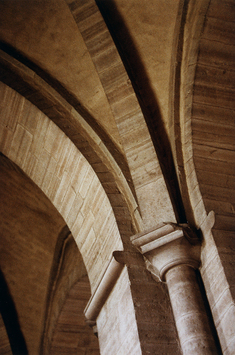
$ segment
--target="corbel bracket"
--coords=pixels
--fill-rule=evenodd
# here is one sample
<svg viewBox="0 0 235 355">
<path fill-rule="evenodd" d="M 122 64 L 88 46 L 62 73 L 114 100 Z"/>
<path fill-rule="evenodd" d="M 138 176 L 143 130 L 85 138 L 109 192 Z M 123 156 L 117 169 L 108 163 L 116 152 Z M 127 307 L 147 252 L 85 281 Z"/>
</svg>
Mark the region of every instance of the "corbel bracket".
<svg viewBox="0 0 235 355">
<path fill-rule="evenodd" d="M 112 290 L 118 279 L 122 271 L 124 264 L 116 260 L 115 256 L 115 252 L 114 252 L 109 264 L 97 288 L 91 297 L 84 311 L 86 319 L 88 324 L 93 327 L 96 323 L 96 319 L 98 316 L 103 306 Z"/>
</svg>

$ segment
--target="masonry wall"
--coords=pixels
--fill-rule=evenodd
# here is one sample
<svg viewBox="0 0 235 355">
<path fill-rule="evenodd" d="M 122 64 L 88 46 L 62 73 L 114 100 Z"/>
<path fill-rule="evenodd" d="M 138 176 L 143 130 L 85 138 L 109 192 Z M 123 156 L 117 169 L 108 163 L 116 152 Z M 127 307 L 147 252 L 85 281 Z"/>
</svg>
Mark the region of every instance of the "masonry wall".
<svg viewBox="0 0 235 355">
<path fill-rule="evenodd" d="M 193 146 L 195 167 L 205 209 L 208 214 L 211 210 L 215 212 L 215 222 L 212 231 L 217 250 L 209 243 L 205 243 L 205 248 L 202 255 L 203 259 L 202 274 L 217 329 L 224 354 L 232 354 L 235 346 L 234 330 L 235 312 L 234 298 L 235 294 L 235 280 L 234 276 L 235 256 L 235 230 L 234 226 L 235 218 L 234 202 L 235 172 L 234 163 L 235 159 L 234 146 L 235 131 L 234 120 L 235 106 L 232 98 L 234 91 L 234 38 L 231 31 L 233 24 L 235 13 L 233 1 L 221 2 L 213 0 L 210 4 L 207 14 L 205 25 L 200 44 L 198 61 L 195 79 L 192 118 L 192 126 Z"/>
</svg>

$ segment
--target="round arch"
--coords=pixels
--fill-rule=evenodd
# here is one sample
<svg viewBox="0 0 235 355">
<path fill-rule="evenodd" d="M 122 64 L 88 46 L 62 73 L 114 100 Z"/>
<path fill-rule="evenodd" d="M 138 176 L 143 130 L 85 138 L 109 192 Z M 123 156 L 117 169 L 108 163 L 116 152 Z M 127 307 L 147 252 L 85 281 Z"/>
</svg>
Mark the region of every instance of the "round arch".
<svg viewBox="0 0 235 355">
<path fill-rule="evenodd" d="M 87 344 L 88 347 L 95 345 L 97 340 L 89 327 L 85 322 L 83 310 L 91 294 L 88 277 L 86 276 L 86 293 L 83 292 L 84 284 L 79 283 L 75 297 L 69 299 L 68 294 L 73 286 L 87 275 L 83 261 L 74 239 L 60 214 L 41 190 L 24 172 L 4 155 L 0 154 L 0 192 L 1 200 L 0 209 L 1 213 L 0 224 L 1 228 L 0 265 L 0 277 L 1 299 L 0 305 L 1 321 L 1 330 L 4 341 L 0 345 L 2 351 L 6 350 L 7 340 L 9 344 L 9 352 L 26 354 L 31 353 L 49 354 L 53 335 L 58 329 L 58 323 L 63 305 L 68 303 L 72 305 L 73 311 L 79 318 L 80 328 L 65 328 L 63 335 L 71 338 L 78 337 L 86 343 L 86 337 L 91 340 L 91 344 Z M 55 336 L 54 347 L 59 347 L 62 343 Z M 65 316 L 70 317 L 65 307 Z M 83 307 L 78 307 L 78 303 L 82 303 Z"/>
<path fill-rule="evenodd" d="M 56 90 L 33 71 L 23 64 L 0 49 L 0 59 L 1 63 L 0 78 L 4 83 L 20 94 L 34 105 L 60 128 L 87 160 L 92 167 L 100 181 L 111 203 L 122 238 L 129 238 L 134 233 L 140 230 L 142 224 L 142 220 L 139 212 L 133 185 L 129 170 L 125 158 L 121 156 L 115 149 L 110 149 L 106 138 L 102 139 L 100 137 L 84 117 L 88 114 L 81 109 L 81 114 Z M 1 135 L 5 136 L 4 127 Z"/>
<path fill-rule="evenodd" d="M 112 208 L 108 198 L 97 176 L 89 163 L 70 140 L 53 122 L 26 99 L 9 87 L 1 83 L 2 110 L 1 115 L 1 123 L 3 134 L 1 140 L 1 152 L 21 168 L 41 189 L 57 209 L 66 222 L 72 233 L 82 255 L 89 277 L 92 291 L 95 290 L 110 260 L 113 251 L 123 249 L 123 245 Z"/>
</svg>

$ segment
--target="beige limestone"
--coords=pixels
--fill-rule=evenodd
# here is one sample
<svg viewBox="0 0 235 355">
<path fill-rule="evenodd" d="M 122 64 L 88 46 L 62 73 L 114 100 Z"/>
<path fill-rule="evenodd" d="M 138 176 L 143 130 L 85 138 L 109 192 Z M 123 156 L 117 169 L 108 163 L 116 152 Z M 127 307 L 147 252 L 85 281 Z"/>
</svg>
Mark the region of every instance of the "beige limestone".
<svg viewBox="0 0 235 355">
<path fill-rule="evenodd" d="M 234 302 L 235 292 L 234 263 L 234 79 L 234 1 L 204 0 L 177 1 L 71 0 L 52 1 L 0 0 L 0 37 L 1 41 L 0 64 L 0 78 L 9 88 L 0 82 L 0 150 L 18 164 L 57 206 L 85 255 L 93 290 L 99 284 L 113 251 L 124 247 L 127 276 L 126 283 L 130 282 L 129 294 L 122 291 L 133 305 L 131 314 L 114 316 L 112 307 L 102 309 L 102 321 L 110 321 L 105 328 L 101 328 L 102 352 L 121 355 L 140 353 L 166 355 L 180 353 L 169 300 L 165 283 L 155 282 L 144 266 L 142 256 L 134 252 L 130 242 L 130 235 L 169 221 L 186 222 L 199 229 L 202 241 L 200 270 L 205 288 L 202 292 L 207 300 L 213 326 L 218 335 L 217 349 L 224 354 L 234 354 Z M 170 245 L 177 249 L 182 262 L 182 251 L 187 250 L 187 244 L 178 231 L 172 231 Z M 181 338 L 189 338 L 188 332 L 194 332 L 188 312 L 183 318 L 178 314 Z M 189 293 L 194 284 L 187 281 L 178 284 L 177 275 L 188 274 L 187 270 L 175 265 L 177 271 L 173 278 L 177 288 Z M 64 336 L 66 327 L 71 325 L 60 322 L 56 341 L 72 354 Z M 121 305 L 111 299 L 122 295 L 117 287 L 105 304 L 126 308 L 125 297 L 121 298 Z M 61 300 L 60 296 L 55 301 L 55 312 L 46 316 L 48 322 L 56 323 Z M 75 270 L 71 268 L 61 284 L 64 296 L 69 287 L 67 282 L 72 280 Z M 196 332 L 205 330 L 195 314 L 198 304 L 194 303 L 192 313 L 197 322 Z M 192 350 L 192 343 L 186 340 L 183 344 L 189 353 L 203 350 Z M 154 278 L 159 281 L 159 270 L 148 264 Z M 38 283 L 34 293 L 44 284 L 38 269 Z M 213 227 L 208 221 L 212 209 L 215 215 Z M 12 246 L 7 243 L 3 255 L 9 255 Z M 70 261 L 66 257 L 60 266 L 66 269 Z M 169 261 L 174 255 L 169 251 L 163 256 Z M 150 238 L 148 247 L 160 245 Z M 54 291 L 48 288 L 48 298 L 53 299 Z M 54 259 L 52 273 L 59 268 Z M 166 276 L 174 271 L 168 264 Z M 190 281 L 194 279 L 193 270 L 189 269 Z M 174 291 L 172 305 L 179 295 Z M 68 312 L 62 315 L 66 321 L 70 318 Z M 132 328 L 127 317 L 137 324 Z M 67 336 L 75 348 L 71 333 Z M 115 338 L 110 339 L 109 325 Z M 14 200 L 15 196 L 9 196 L 9 202 Z M 174 168 L 178 176 L 171 175 Z M 104 7 L 102 14 L 97 7 Z M 163 277 L 166 270 L 161 266 Z M 45 250 L 39 249 L 41 257 Z M 80 345 L 86 342 L 83 336 Z M 22 264 L 19 259 L 18 271 Z"/>
<path fill-rule="evenodd" d="M 15 131 L 12 139 L 12 143 L 7 151 L 5 148 L 2 152 L 9 157 L 23 168 L 28 157 L 29 153 L 40 152 L 37 156 L 39 160 L 29 175 L 40 187 L 44 187 L 44 192 L 49 193 L 47 185 L 43 182 L 51 156 L 60 168 L 58 171 L 56 164 L 54 167 L 58 174 L 51 172 L 56 182 L 50 181 L 51 187 L 50 197 L 56 207 L 65 219 L 69 218 L 68 212 L 76 199 L 76 195 L 78 192 L 78 199 L 82 200 L 82 205 L 87 197 L 91 198 L 88 192 L 94 178 L 95 173 L 86 160 L 76 148 L 74 148 L 72 143 L 67 141 L 65 136 L 57 126 L 44 115 L 36 115 L 39 128 L 44 126 L 44 129 L 39 131 L 39 137 L 36 133 L 33 139 L 31 134 L 19 124 L 15 124 Z M 99 262 L 101 258 L 100 248 L 108 239 L 110 244 L 114 244 L 122 249 L 122 244 L 117 226 L 107 233 L 103 232 L 97 240 L 96 235 L 106 219 L 108 214 L 113 214 L 110 203 L 101 186 L 99 193 L 102 197 L 102 203 L 99 208 L 94 209 L 94 215 L 90 205 L 89 213 L 83 216 L 79 211 L 77 217 L 71 226 L 71 230 L 78 245 L 83 252 L 84 261 L 87 266 L 88 272 L 91 272 L 90 277 L 91 286 L 93 290 L 99 282 L 102 272 L 100 269 L 105 270 L 110 256 L 104 258 Z M 72 147 L 68 150 L 73 152 L 73 156 L 72 160 L 73 164 L 69 164 L 70 155 L 66 157 L 67 163 L 64 165 L 64 157 L 61 153 L 61 148 L 59 142 L 64 141 Z M 90 250 L 90 243 L 85 243 L 88 234 L 96 247 L 96 250 Z M 26 101 L 17 93 L 17 100 L 23 100 L 23 105 Z M 90 252 L 93 252 L 93 262 L 90 261 Z M 15 112 L 15 120 L 19 120 L 19 115 Z M 82 185 L 82 197 L 79 192 Z M 6 86 L 2 86 L 3 93 Z M 62 205 L 66 199 L 66 206 Z M 97 262 L 100 267 L 95 267 Z M 37 149 L 37 141 L 40 145 Z M 120 240 L 116 244 L 116 238 Z M 113 232 L 110 239 L 110 232 Z M 51 127 L 55 126 L 55 130 Z M 11 90 L 6 92 L 11 93 Z M 77 167 L 80 163 L 80 168 Z"/>
<path fill-rule="evenodd" d="M 126 352 L 131 354 L 134 350 L 136 355 L 142 353 L 140 346 L 139 339 L 134 310 L 133 301 L 131 295 L 130 285 L 126 267 L 125 267 L 105 304 L 102 309 L 97 319 L 98 332 L 100 333 L 99 341 L 100 345 L 101 354 L 110 354 L 111 352 L 115 352 L 121 354 Z M 113 337 L 109 337 L 111 333 Z"/>
<path fill-rule="evenodd" d="M 163 225 L 156 226 L 155 230 L 151 230 L 132 237 L 132 242 L 140 251 L 145 256 L 147 268 L 153 275 L 156 279 L 166 281 L 170 297 L 176 325 L 183 354 L 216 354 L 217 352 L 206 310 L 196 276 L 195 271 L 200 265 L 200 241 L 187 225 L 181 226 L 173 224 Z"/>
</svg>

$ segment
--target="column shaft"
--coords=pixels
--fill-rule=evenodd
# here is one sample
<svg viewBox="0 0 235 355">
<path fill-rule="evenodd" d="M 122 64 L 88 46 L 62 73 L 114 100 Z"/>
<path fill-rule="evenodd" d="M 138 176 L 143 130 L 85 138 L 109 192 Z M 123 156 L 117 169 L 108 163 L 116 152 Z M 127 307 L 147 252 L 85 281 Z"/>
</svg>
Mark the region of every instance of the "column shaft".
<svg viewBox="0 0 235 355">
<path fill-rule="evenodd" d="M 168 287 L 170 297 L 175 320 L 183 354 L 187 355 L 191 354 L 196 355 L 214 355 L 218 353 L 215 344 L 210 327 L 209 322 L 199 286 L 196 276 L 195 270 L 191 267 L 185 264 L 181 264 L 168 270 L 165 276 Z"/>
</svg>

